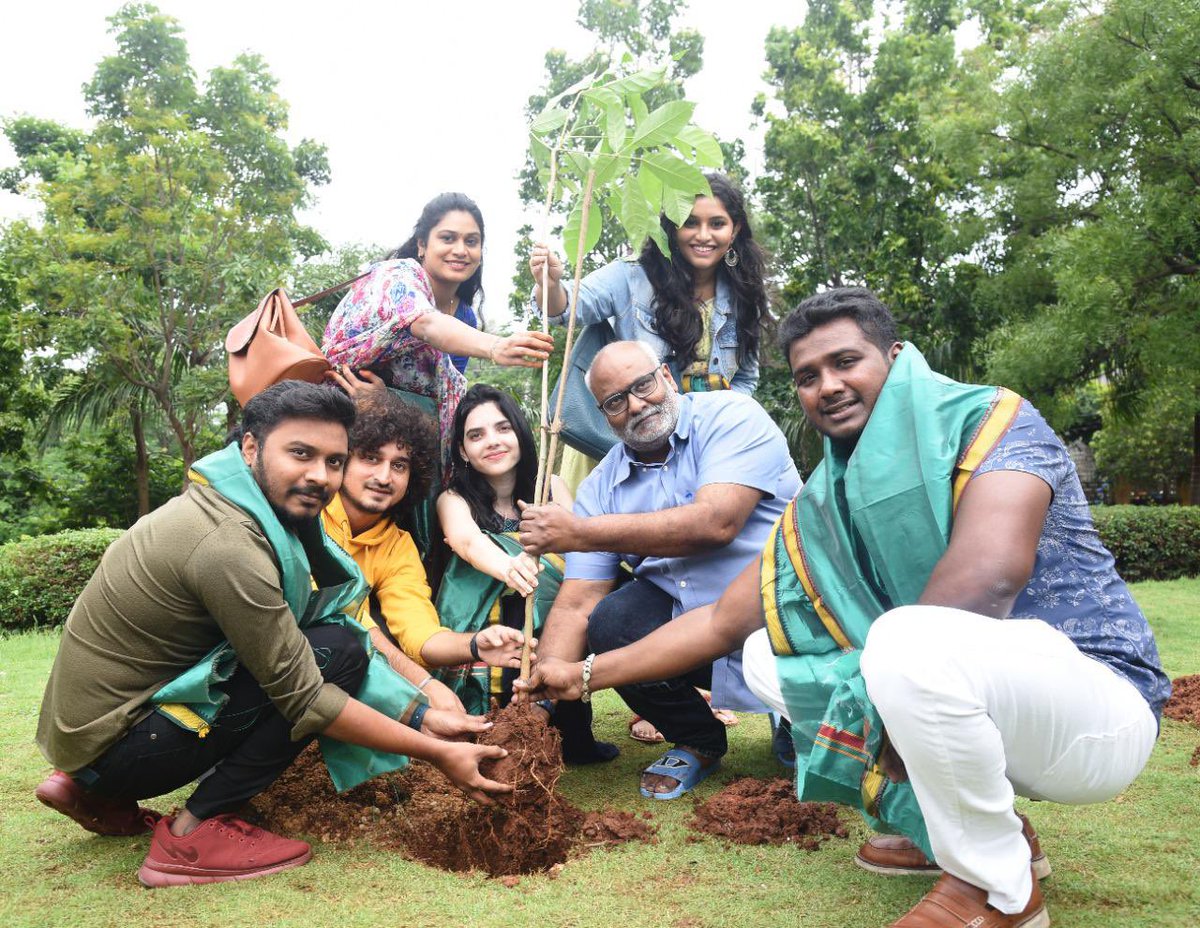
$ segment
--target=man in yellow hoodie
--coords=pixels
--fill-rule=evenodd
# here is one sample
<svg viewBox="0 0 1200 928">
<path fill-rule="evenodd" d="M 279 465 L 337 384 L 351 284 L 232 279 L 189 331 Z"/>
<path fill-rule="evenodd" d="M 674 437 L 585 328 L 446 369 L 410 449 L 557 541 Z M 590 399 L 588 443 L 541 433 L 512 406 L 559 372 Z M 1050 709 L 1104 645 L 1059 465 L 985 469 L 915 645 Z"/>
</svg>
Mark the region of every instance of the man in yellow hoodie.
<svg viewBox="0 0 1200 928">
<path fill-rule="evenodd" d="M 396 671 L 419 687 L 428 696 L 431 708 L 464 710 L 460 700 L 446 685 L 432 678 L 427 669 L 481 660 L 493 666 L 519 667 L 523 636 L 516 630 L 494 625 L 474 635 L 452 631 L 441 626 L 417 547 L 409 533 L 399 527 L 414 501 L 424 499 L 429 489 L 438 455 L 433 422 L 420 411 L 383 391 L 371 391 L 369 398 L 357 397 L 357 416 L 350 432 L 350 456 L 345 465 L 342 487 L 321 513 L 327 535 L 349 554 L 363 572 L 372 592 L 358 617 L 376 645 Z M 380 627 L 375 618 L 381 617 L 386 627 Z"/>
</svg>

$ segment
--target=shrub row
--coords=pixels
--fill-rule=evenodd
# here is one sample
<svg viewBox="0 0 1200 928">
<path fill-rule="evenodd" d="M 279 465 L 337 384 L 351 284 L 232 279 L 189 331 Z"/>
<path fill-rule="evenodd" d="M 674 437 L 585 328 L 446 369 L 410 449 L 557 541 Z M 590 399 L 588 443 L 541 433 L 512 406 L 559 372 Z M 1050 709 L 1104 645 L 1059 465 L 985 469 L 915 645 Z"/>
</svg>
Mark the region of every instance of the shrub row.
<svg viewBox="0 0 1200 928">
<path fill-rule="evenodd" d="M 122 533 L 118 529 L 98 528 L 69 531 L 13 541 L 0 547 L 0 595 L 5 605 L 0 611 L 0 628 L 23 628 L 60 625 L 64 622 L 75 600 L 95 570 L 107 546 Z"/>
<path fill-rule="evenodd" d="M 102 528 L 71 531 L 20 540 L 0 546 L 0 593 L 6 604 L 0 612 L 0 627 L 21 628 L 58 625 L 64 622 L 75 600 L 95 569 L 108 545 L 122 533 L 117 529 Z M 1158 580 L 1200 575 L 1200 506 L 1184 507 L 1097 506 L 1092 511 L 1101 538 L 1115 556 L 1119 572 L 1127 581 Z"/>
<path fill-rule="evenodd" d="M 1126 581 L 1161 580 L 1200 575 L 1200 506 L 1096 506 L 1092 511 L 1097 530 L 1116 560 L 1118 570 Z"/>
</svg>

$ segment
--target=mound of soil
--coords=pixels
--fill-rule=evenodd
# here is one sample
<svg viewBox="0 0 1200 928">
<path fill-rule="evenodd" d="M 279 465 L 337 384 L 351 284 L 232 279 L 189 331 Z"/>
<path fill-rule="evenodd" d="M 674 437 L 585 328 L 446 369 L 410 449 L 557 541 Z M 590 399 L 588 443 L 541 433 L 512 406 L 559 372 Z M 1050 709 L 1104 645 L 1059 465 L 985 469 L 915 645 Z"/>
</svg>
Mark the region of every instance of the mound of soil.
<svg viewBox="0 0 1200 928">
<path fill-rule="evenodd" d="M 590 847 L 621 843 L 628 841 L 640 841 L 648 843 L 657 843 L 658 825 L 653 823 L 650 812 L 642 812 L 640 816 L 627 811 L 606 808 L 601 811 L 587 813 L 582 829 L 581 838 L 584 844 Z"/>
<path fill-rule="evenodd" d="M 1178 677 L 1172 683 L 1172 695 L 1164 706 L 1163 713 L 1167 717 L 1192 724 L 1200 727 L 1200 674 Z"/>
<path fill-rule="evenodd" d="M 747 777 L 739 777 L 705 802 L 696 804 L 690 825 L 694 830 L 740 844 L 792 844 L 807 850 L 816 850 L 823 839 L 830 836 L 847 837 L 848 831 L 840 817 L 837 805 L 832 803 L 801 802 L 796 798 L 794 786 L 789 780 L 777 777 L 766 781 Z"/>
<path fill-rule="evenodd" d="M 1165 716 L 1179 721 L 1188 722 L 1200 728 L 1200 674 L 1177 678 L 1172 683 L 1172 694 L 1162 710 Z M 1190 766 L 1200 766 L 1200 745 L 1198 745 L 1190 760 Z"/>
<path fill-rule="evenodd" d="M 544 714 L 516 704 L 489 715 L 496 724 L 479 739 L 484 743 L 501 744 L 509 751 L 506 757 L 480 765 L 484 776 L 515 785 L 515 791 L 488 808 L 466 798 L 434 766 L 414 761 L 404 771 L 379 776 L 339 796 L 335 792 L 316 745 L 310 746 L 271 788 L 253 800 L 246 816 L 261 826 L 286 835 L 312 834 L 327 842 L 365 841 L 399 851 L 408 857 L 450 871 L 483 870 L 495 877 L 554 870 L 576 846 L 583 849 L 630 840 L 655 840 L 656 826 L 619 810 L 584 813 L 558 795 L 556 785 L 562 772 L 558 732 L 546 724 Z"/>
</svg>

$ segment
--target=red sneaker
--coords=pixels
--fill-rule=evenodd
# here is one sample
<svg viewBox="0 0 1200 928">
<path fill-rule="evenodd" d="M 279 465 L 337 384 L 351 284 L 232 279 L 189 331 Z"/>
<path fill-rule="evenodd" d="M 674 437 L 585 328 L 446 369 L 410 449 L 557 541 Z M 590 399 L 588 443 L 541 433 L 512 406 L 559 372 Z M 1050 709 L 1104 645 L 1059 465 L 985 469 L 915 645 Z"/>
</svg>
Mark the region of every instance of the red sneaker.
<svg viewBox="0 0 1200 928">
<path fill-rule="evenodd" d="M 305 842 L 283 838 L 228 814 L 208 818 L 186 836 L 176 837 L 169 830 L 172 817 L 163 817 L 156 824 L 149 852 L 137 876 L 143 885 L 151 888 L 180 885 L 250 879 L 306 864 L 312 855 L 310 846 Z"/>
<path fill-rule="evenodd" d="M 157 812 L 139 807 L 134 800 L 116 800 L 89 793 L 68 775 L 60 771 L 55 771 L 35 789 L 35 797 L 45 805 L 71 818 L 88 831 L 104 836 L 129 836 L 142 834 L 150 830 L 161 816 Z"/>
</svg>

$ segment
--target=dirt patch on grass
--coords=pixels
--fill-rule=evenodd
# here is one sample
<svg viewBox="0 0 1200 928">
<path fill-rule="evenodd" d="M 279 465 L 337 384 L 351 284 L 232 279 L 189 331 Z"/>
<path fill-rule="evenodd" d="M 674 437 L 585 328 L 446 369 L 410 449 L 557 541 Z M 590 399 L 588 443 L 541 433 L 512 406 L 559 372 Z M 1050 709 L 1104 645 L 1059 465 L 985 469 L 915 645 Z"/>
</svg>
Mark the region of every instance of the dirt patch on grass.
<svg viewBox="0 0 1200 928">
<path fill-rule="evenodd" d="M 1200 674 L 1180 677 L 1172 681 L 1172 695 L 1165 705 L 1163 711 L 1163 716 L 1200 727 Z M 1200 745 L 1198 745 L 1190 759 L 1189 764 L 1194 767 L 1200 766 Z"/>
<path fill-rule="evenodd" d="M 848 832 L 834 803 L 799 802 L 791 781 L 781 778 L 762 780 L 746 777 L 736 779 L 708 800 L 696 805 L 690 827 L 699 832 L 743 844 L 792 844 L 807 850 L 815 850 L 823 839 L 831 836 L 846 837 Z"/>
<path fill-rule="evenodd" d="M 1164 706 L 1163 713 L 1167 717 L 1180 721 L 1187 722 L 1200 727 L 1200 674 L 1178 677 L 1172 683 L 1172 695 Z"/>
<path fill-rule="evenodd" d="M 482 870 L 495 877 L 554 870 L 574 851 L 632 840 L 655 840 L 656 825 L 619 810 L 585 813 L 558 795 L 557 784 L 562 771 L 558 731 L 546 724 L 544 714 L 526 706 L 511 706 L 490 716 L 496 725 L 480 738 L 483 743 L 504 745 L 509 755 L 481 766 L 484 776 L 515 785 L 515 791 L 488 808 L 471 802 L 431 765 L 413 761 L 405 771 L 379 776 L 340 796 L 336 795 L 316 745 L 309 747 L 272 787 L 252 801 L 249 815 L 258 824 L 284 835 L 312 834 L 327 842 L 370 842 L 442 869 L 454 871 Z"/>
</svg>

